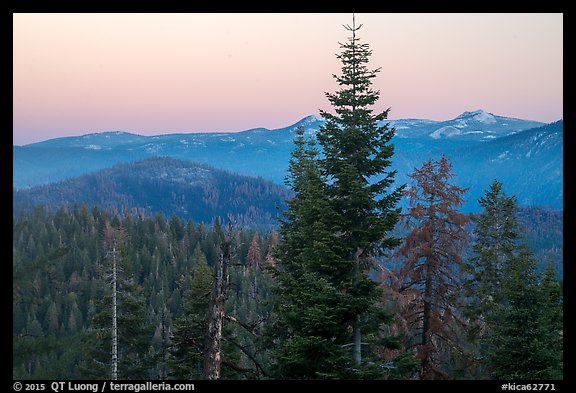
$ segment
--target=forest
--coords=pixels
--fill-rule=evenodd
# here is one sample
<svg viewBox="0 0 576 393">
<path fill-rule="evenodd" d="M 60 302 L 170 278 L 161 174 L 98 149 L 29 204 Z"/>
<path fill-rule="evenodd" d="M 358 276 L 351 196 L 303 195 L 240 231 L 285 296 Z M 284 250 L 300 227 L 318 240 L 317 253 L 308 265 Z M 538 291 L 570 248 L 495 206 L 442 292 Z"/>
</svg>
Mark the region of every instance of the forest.
<svg viewBox="0 0 576 393">
<path fill-rule="evenodd" d="M 131 216 L 129 212 L 115 213 L 85 205 L 53 210 L 41 206 L 15 217 L 13 225 L 13 378 L 21 379 L 110 379 L 111 311 L 110 252 L 105 233 L 122 233 L 118 256 L 119 270 L 118 285 L 119 379 L 202 379 L 206 318 L 219 248 L 227 236 L 227 228 L 217 220 L 214 226 L 182 220 L 174 215 L 167 220 L 162 214 Z M 279 236 L 277 231 L 257 232 L 236 227 L 232 230 L 229 275 L 223 332 L 221 379 L 249 379 L 282 378 L 273 372 L 273 353 L 277 320 L 273 310 L 282 303 L 273 293 Z M 374 342 L 379 363 L 390 366 L 396 362 L 403 367 L 384 369 L 378 378 L 409 378 L 416 367 L 416 356 L 406 335 L 418 325 L 409 326 L 405 318 L 413 304 L 405 304 L 407 296 L 420 297 L 417 292 L 401 291 L 398 287 L 401 263 L 383 263 L 373 267 L 374 275 L 387 290 L 381 293 L 378 302 L 389 314 L 402 304 L 402 309 L 378 332 L 383 336 Z M 478 341 L 466 341 L 476 325 L 466 327 L 463 320 L 449 321 L 461 346 L 458 356 L 446 351 L 437 359 L 445 370 L 445 378 L 485 378 L 477 356 L 465 351 L 479 350 Z M 562 307 L 560 286 L 551 270 L 535 274 L 533 283 L 539 291 L 556 291 L 554 307 Z M 463 318 L 467 310 L 460 308 L 456 317 Z M 561 377 L 561 367 L 557 364 L 555 377 Z M 406 368 L 398 376 L 397 369 Z"/>
<path fill-rule="evenodd" d="M 122 232 L 124 240 L 118 247 L 118 294 L 121 305 L 118 310 L 119 350 L 119 379 L 199 378 L 201 374 L 194 370 L 185 370 L 178 366 L 179 361 L 189 364 L 187 356 L 200 351 L 203 342 L 189 342 L 186 336 L 189 322 L 202 324 L 213 279 L 212 268 L 225 233 L 218 220 L 213 227 L 182 221 L 174 216 L 167 220 L 160 213 L 154 217 L 109 215 L 106 211 L 84 205 L 70 210 L 63 208 L 51 213 L 40 207 L 16 220 L 14 224 L 13 307 L 14 379 L 49 379 L 110 378 L 110 368 L 98 366 L 110 362 L 111 298 L 110 272 L 111 258 L 104 241 L 105 231 Z M 234 234 L 232 261 L 230 268 L 230 288 L 226 305 L 227 315 L 249 323 L 267 320 L 271 306 L 266 302 L 271 287 L 266 269 L 272 259 L 272 251 L 279 238 L 275 231 L 262 236 L 258 232 L 237 230 Z M 252 377 L 262 375 L 256 365 L 265 362 L 252 333 L 237 324 L 227 323 L 227 349 L 222 373 L 229 378 Z M 185 344 L 175 345 L 179 340 L 184 340 Z M 202 329 L 196 332 L 202 338 Z"/>
<path fill-rule="evenodd" d="M 561 215 L 518 207 L 519 196 L 506 194 L 504 184 L 495 178 L 478 201 L 483 210 L 472 215 L 460 211 L 468 190 L 455 184 L 453 167 L 448 157 L 431 158 L 410 173 L 407 185 L 395 183 L 393 129 L 385 123 L 390 109 L 374 114 L 372 107 L 380 96 L 370 85 L 380 70 L 367 68 L 371 50 L 355 36 L 359 28 L 353 21 L 348 41 L 341 44 L 341 75 L 333 75 L 341 89 L 325 95 L 336 113 L 319 111 L 325 122 L 316 135 L 307 135 L 302 127 L 296 133 L 286 181 L 290 194 L 276 227 L 255 229 L 244 225 L 238 214 L 210 217 L 210 224 L 160 212 L 153 215 L 125 206 L 98 207 L 86 202 L 58 207 L 39 205 L 13 215 L 13 379 L 205 380 L 563 380 L 563 283 L 555 265 L 563 251 L 553 247 L 537 254 L 529 245 L 562 235 Z M 542 222 L 560 230 L 544 236 Z M 404 209 L 398 204 L 403 197 L 409 202 Z M 536 220 L 526 220 L 531 211 Z"/>
</svg>

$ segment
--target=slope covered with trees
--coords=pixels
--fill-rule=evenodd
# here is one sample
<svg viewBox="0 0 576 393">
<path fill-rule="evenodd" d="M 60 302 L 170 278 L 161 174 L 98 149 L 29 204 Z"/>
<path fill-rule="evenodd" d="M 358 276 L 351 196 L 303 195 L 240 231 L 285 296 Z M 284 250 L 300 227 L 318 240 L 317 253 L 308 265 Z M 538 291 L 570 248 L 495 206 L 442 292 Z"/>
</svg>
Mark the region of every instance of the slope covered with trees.
<svg viewBox="0 0 576 393">
<path fill-rule="evenodd" d="M 205 165 L 164 157 L 158 157 L 132 163 L 121 164 L 86 175 L 28 189 L 14 191 L 14 210 L 18 211 L 24 208 L 41 204 L 58 207 L 64 205 L 69 205 L 85 203 L 108 209 L 116 209 L 121 211 L 126 208 L 141 210 L 148 214 L 162 212 L 168 216 L 175 214 L 184 219 L 192 219 L 196 222 L 211 223 L 216 216 L 225 217 L 230 213 L 240 225 L 268 227 L 275 224 L 279 208 L 285 207 L 284 201 L 291 195 L 286 188 L 260 178 L 237 175 Z"/>
</svg>

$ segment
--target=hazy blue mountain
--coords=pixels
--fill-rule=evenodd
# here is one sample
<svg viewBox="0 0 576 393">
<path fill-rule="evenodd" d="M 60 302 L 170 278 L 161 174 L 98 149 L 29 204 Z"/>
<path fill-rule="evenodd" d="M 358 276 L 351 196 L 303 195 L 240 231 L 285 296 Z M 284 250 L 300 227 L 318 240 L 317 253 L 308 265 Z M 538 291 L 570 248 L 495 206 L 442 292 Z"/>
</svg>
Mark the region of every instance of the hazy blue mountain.
<svg viewBox="0 0 576 393">
<path fill-rule="evenodd" d="M 519 205 L 540 206 L 556 209 L 563 209 L 563 120 L 542 126 L 522 131 L 486 141 L 472 144 L 430 145 L 426 148 L 410 149 L 403 145 L 402 140 L 397 139 L 396 146 L 395 165 L 398 170 L 397 182 L 406 184 L 410 181 L 407 175 L 431 157 L 438 158 L 443 153 L 451 160 L 456 176 L 454 181 L 461 186 L 470 188 L 465 197 L 468 201 L 464 207 L 464 211 L 477 211 L 479 207 L 477 201 L 494 179 L 498 179 L 504 183 L 504 191 L 509 195 L 517 195 Z"/>
<path fill-rule="evenodd" d="M 544 123 L 527 120 L 498 116 L 480 109 L 475 111 L 465 112 L 451 120 L 441 121 L 411 119 L 393 120 L 389 123 L 395 127 L 399 138 L 412 138 L 447 139 L 473 141 L 484 141 L 512 134 L 527 129 L 544 125 Z"/>
<path fill-rule="evenodd" d="M 184 219 L 192 219 L 196 222 L 211 222 L 216 216 L 225 217 L 231 213 L 239 225 L 255 227 L 269 227 L 276 224 L 277 207 L 285 208 L 285 200 L 289 198 L 290 193 L 287 188 L 267 180 L 235 174 L 205 165 L 166 157 L 156 157 L 130 163 L 117 164 L 112 167 L 53 183 L 20 190 L 13 190 L 14 210 L 16 214 L 22 209 L 38 205 L 59 206 L 85 203 L 89 206 L 97 206 L 107 209 L 116 209 L 120 211 L 136 209 L 147 214 L 162 212 L 168 217 L 175 214 Z"/>
<path fill-rule="evenodd" d="M 496 139 L 489 142 L 449 152 L 453 156 L 455 173 L 471 188 L 469 197 L 478 198 L 480 189 L 486 189 L 491 181 L 496 178 L 502 181 L 508 194 L 516 194 L 519 205 L 525 205 L 563 208 L 563 120 Z"/>
<path fill-rule="evenodd" d="M 495 176 L 505 182 L 508 193 L 517 193 L 521 204 L 539 204 L 562 209 L 562 122 L 554 123 L 555 133 L 544 127 L 541 139 L 526 131 L 541 128 L 545 123 L 499 116 L 480 110 L 463 113 L 452 120 L 440 121 L 413 119 L 389 120 L 390 125 L 396 127 L 394 165 L 398 170 L 398 183 L 408 182 L 407 175 L 428 158 L 446 153 L 453 162 L 458 179 L 462 185 L 472 187 L 469 197 L 471 204 L 466 209 L 475 210 L 474 201 Z M 154 136 L 142 136 L 119 131 L 91 134 L 75 137 L 58 138 L 23 146 L 14 146 L 13 187 L 18 189 L 51 182 L 109 167 L 116 163 L 140 160 L 148 157 L 165 156 L 202 163 L 249 176 L 259 176 L 282 185 L 286 173 L 296 127 L 303 126 L 309 135 L 315 134 L 323 122 L 319 116 L 308 116 L 294 125 L 274 130 L 259 128 L 236 133 L 212 133 L 170 134 Z"/>
</svg>

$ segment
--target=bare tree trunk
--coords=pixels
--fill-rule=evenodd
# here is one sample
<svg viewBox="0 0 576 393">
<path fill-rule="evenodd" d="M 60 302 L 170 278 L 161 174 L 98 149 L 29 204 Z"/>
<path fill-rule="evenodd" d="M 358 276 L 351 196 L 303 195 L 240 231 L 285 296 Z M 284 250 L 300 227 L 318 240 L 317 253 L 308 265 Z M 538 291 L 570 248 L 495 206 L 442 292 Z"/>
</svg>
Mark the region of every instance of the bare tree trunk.
<svg viewBox="0 0 576 393">
<path fill-rule="evenodd" d="M 222 357 L 221 356 L 221 351 L 222 333 L 224 317 L 224 307 L 228 283 L 228 275 L 227 270 L 230 258 L 230 240 L 228 236 L 222 245 L 221 244 L 219 257 L 215 265 L 215 280 L 210 303 L 208 321 L 208 328 L 205 341 L 205 348 L 203 373 L 205 378 L 211 380 L 220 379 Z"/>
<path fill-rule="evenodd" d="M 106 221 L 103 236 L 103 245 L 106 252 L 106 257 L 112 257 L 112 267 L 110 276 L 111 282 L 112 297 L 111 302 L 112 325 L 111 332 L 111 360 L 110 367 L 112 380 L 118 380 L 119 355 L 118 346 L 118 309 L 119 305 L 118 292 L 118 281 L 119 275 L 122 271 L 121 267 L 119 264 L 121 256 L 119 246 L 125 236 L 125 232 L 120 228 L 113 228 L 108 220 Z"/>
<path fill-rule="evenodd" d="M 118 339 L 117 316 L 117 271 L 116 248 L 116 242 L 114 239 L 114 243 L 112 253 L 113 260 L 112 273 L 112 342 L 111 367 L 111 380 L 118 380 Z"/>
<path fill-rule="evenodd" d="M 421 371 L 422 379 L 429 379 L 431 363 L 430 359 L 432 351 L 430 347 L 433 343 L 429 342 L 430 329 L 432 290 L 432 268 L 430 265 L 430 261 L 426 260 L 426 274 L 423 304 L 423 324 L 421 340 L 422 350 Z"/>
</svg>

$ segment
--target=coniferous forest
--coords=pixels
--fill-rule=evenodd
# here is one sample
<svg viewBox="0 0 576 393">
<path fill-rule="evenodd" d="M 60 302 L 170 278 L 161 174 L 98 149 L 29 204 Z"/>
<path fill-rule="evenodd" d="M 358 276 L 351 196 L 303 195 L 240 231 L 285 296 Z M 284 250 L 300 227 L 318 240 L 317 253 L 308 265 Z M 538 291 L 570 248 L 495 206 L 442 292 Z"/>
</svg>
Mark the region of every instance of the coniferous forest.
<svg viewBox="0 0 576 393">
<path fill-rule="evenodd" d="M 385 124 L 389 111 L 374 112 L 381 93 L 371 87 L 381 68 L 370 68 L 371 49 L 357 37 L 361 25 L 345 26 L 350 36 L 340 47 L 341 74 L 333 76 L 339 89 L 326 95 L 334 113 L 320 111 L 325 122 L 316 135 L 307 135 L 302 127 L 296 133 L 284 192 L 259 181 L 243 180 L 225 192 L 214 189 L 203 202 L 206 206 L 236 190 L 265 201 L 271 195 L 284 197 L 275 226 L 270 214 L 247 207 L 234 193 L 226 216 L 220 207 L 196 222 L 178 211 L 178 192 L 170 196 L 172 214 L 131 209 L 128 199 L 102 208 L 86 201 L 64 206 L 40 205 L 13 212 L 13 379 L 199 380 L 212 379 L 480 380 L 563 380 L 563 284 L 554 261 L 562 251 L 542 252 L 548 236 L 563 236 L 543 231 L 551 222 L 563 220 L 546 211 L 519 207 L 518 196 L 505 194 L 505 185 L 495 178 L 478 201 L 483 210 L 471 215 L 460 211 L 468 190 L 457 185 L 449 157 L 432 158 L 413 170 L 406 185 L 395 182 L 393 128 Z M 162 187 L 158 188 L 153 200 L 162 200 Z M 206 196 L 198 191 L 187 198 Z M 106 190 L 107 199 L 115 190 Z"/>
</svg>

